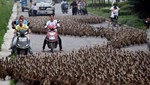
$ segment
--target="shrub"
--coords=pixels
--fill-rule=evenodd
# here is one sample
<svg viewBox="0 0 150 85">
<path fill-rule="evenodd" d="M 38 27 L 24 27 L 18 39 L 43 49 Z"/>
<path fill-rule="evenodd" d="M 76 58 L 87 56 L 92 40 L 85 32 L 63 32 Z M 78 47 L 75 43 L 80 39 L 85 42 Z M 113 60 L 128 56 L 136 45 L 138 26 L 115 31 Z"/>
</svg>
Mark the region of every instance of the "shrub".
<svg viewBox="0 0 150 85">
<path fill-rule="evenodd" d="M 123 16 L 124 15 L 130 15 L 134 13 L 130 10 L 120 10 L 119 15 Z"/>
<path fill-rule="evenodd" d="M 5 1 L 7 0 L 0 0 L 0 47 L 1 49 L 1 45 L 3 42 L 3 37 L 7 29 L 7 25 L 12 11 L 13 2 L 10 0 Z"/>
<path fill-rule="evenodd" d="M 127 2 L 120 2 L 118 3 L 118 7 L 120 7 L 121 9 L 121 7 L 129 4 L 129 2 L 125 1 Z"/>
<path fill-rule="evenodd" d="M 130 5 L 127 4 L 121 7 L 119 8 L 122 10 L 129 10 L 130 9 Z"/>
<path fill-rule="evenodd" d="M 102 12 L 107 13 L 108 13 L 110 12 L 110 8 L 108 7 L 104 7 L 106 8 L 101 8 Z"/>
</svg>

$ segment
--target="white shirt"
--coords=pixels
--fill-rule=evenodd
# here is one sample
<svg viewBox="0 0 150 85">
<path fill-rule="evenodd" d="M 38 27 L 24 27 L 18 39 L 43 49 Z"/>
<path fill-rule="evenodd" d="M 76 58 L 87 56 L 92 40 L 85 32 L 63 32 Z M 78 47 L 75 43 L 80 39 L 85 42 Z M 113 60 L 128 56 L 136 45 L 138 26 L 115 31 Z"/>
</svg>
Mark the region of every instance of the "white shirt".
<svg viewBox="0 0 150 85">
<path fill-rule="evenodd" d="M 57 21 L 58 20 L 50 21 L 51 20 L 47 21 L 45 28 L 46 28 L 50 25 L 55 25 L 56 27 L 60 27 L 57 25 L 59 25 Z M 54 30 L 57 31 L 57 29 Z"/>
<path fill-rule="evenodd" d="M 61 6 L 64 2 L 63 0 L 61 3 Z"/>
<path fill-rule="evenodd" d="M 32 7 L 32 10 L 38 10 L 38 6 L 32 5 L 31 9 Z"/>
<path fill-rule="evenodd" d="M 57 20 L 49 21 L 51 20 L 47 21 L 46 26 L 53 25 L 57 26 Z"/>
<path fill-rule="evenodd" d="M 118 6 L 117 9 L 116 8 L 115 10 L 113 5 L 110 9 L 111 11 L 111 17 L 114 17 L 115 15 L 118 16 L 120 8 Z"/>
</svg>

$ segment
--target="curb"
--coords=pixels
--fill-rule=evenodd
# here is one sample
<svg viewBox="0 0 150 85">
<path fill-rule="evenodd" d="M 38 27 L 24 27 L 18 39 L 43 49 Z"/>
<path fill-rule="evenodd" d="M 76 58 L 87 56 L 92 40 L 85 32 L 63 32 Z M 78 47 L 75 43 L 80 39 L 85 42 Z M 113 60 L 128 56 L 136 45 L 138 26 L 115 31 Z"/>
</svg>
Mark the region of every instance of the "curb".
<svg viewBox="0 0 150 85">
<path fill-rule="evenodd" d="M 7 25 L 8 29 L 4 36 L 4 41 L 2 45 L 2 47 L 0 53 L 0 58 L 5 57 L 9 55 L 11 51 L 9 49 L 10 45 L 13 35 L 14 30 L 12 29 L 11 22 L 16 19 L 17 15 L 17 3 L 14 3 L 13 10 L 12 8 L 12 13 L 8 23 L 8 27 Z"/>
</svg>

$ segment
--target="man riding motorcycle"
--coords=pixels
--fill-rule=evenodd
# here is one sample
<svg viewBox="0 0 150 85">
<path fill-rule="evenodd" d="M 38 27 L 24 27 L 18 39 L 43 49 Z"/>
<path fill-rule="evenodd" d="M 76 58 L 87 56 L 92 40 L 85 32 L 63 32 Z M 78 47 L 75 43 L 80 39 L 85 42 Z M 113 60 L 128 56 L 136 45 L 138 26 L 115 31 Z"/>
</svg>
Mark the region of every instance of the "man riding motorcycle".
<svg viewBox="0 0 150 85">
<path fill-rule="evenodd" d="M 27 25 L 28 27 L 30 23 L 26 20 L 25 19 L 23 15 L 22 15 L 18 18 L 23 20 L 23 24 Z M 18 25 L 19 24 L 19 20 L 15 20 L 17 21 L 13 21 L 12 24 L 12 28 L 15 29 L 15 25 Z"/>
<path fill-rule="evenodd" d="M 68 9 L 69 5 L 67 1 L 65 0 L 63 0 L 61 3 L 61 7 L 62 13 L 68 13 Z"/>
<path fill-rule="evenodd" d="M 58 21 L 56 20 L 55 20 L 53 15 L 50 15 L 50 20 L 48 21 L 47 22 L 45 26 L 46 29 L 49 25 L 53 25 L 57 27 L 58 29 L 60 26 L 60 25 Z M 61 52 L 62 50 L 62 42 L 60 37 L 58 35 L 59 44 L 59 48 Z M 45 50 L 45 46 L 47 42 L 45 37 L 43 45 L 43 52 Z M 54 30 L 57 31 L 57 29 Z"/>
<path fill-rule="evenodd" d="M 17 36 L 16 33 L 19 31 L 23 30 L 27 30 L 28 33 L 31 33 L 31 31 L 27 25 L 25 24 L 23 24 L 23 20 L 21 19 L 19 19 L 19 23 L 15 28 L 14 35 L 15 33 L 14 37 L 13 37 L 11 46 L 12 50 L 11 54 L 14 54 L 15 52 L 17 40 Z M 30 54 L 34 54 L 33 53 L 31 49 L 31 45 L 29 49 Z"/>
</svg>

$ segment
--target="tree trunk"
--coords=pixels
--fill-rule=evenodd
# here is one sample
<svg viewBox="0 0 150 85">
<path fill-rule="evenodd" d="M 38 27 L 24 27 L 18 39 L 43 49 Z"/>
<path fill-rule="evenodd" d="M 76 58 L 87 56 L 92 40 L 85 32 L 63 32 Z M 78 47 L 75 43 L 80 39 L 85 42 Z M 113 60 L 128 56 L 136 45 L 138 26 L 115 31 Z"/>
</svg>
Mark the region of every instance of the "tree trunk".
<svg viewBox="0 0 150 85">
<path fill-rule="evenodd" d="M 99 10 L 101 7 L 101 2 L 100 4 L 101 0 L 99 0 Z"/>
<path fill-rule="evenodd" d="M 96 0 L 94 0 L 95 10 L 96 8 Z"/>
</svg>

